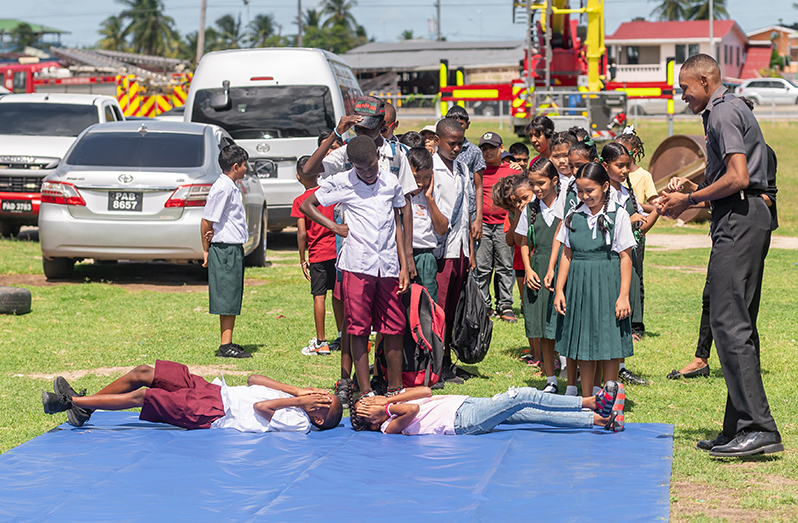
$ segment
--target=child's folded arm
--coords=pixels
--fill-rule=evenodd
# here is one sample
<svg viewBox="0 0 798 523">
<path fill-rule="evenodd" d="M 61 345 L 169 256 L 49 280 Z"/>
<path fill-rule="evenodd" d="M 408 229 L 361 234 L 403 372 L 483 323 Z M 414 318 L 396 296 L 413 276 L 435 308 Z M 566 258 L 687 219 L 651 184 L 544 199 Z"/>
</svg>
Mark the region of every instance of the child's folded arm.
<svg viewBox="0 0 798 523">
<path fill-rule="evenodd" d="M 408 404 L 393 404 L 389 407 L 391 415 L 394 416 L 390 421 L 384 432 L 387 434 L 400 434 L 413 421 L 419 410 L 419 406 L 415 404 Z"/>
</svg>

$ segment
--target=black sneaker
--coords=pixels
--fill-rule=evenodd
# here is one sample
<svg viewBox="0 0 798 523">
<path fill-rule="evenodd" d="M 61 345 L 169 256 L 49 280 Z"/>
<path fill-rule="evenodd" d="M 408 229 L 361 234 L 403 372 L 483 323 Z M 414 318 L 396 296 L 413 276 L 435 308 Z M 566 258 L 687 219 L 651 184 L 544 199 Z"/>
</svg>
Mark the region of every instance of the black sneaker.
<svg viewBox="0 0 798 523">
<path fill-rule="evenodd" d="M 434 384 L 430 386 L 431 391 L 432 390 L 440 390 L 444 389 L 445 385 L 443 378 L 441 378 Z"/>
<path fill-rule="evenodd" d="M 504 321 L 510 323 L 517 323 L 518 319 L 514 312 L 511 308 L 505 308 L 500 314 L 500 318 Z"/>
<path fill-rule="evenodd" d="M 335 395 L 339 400 L 342 406 L 342 408 L 347 409 L 349 408 L 348 400 L 349 396 L 349 392 L 352 387 L 352 381 L 348 379 L 339 379 L 335 385 Z"/>
<path fill-rule="evenodd" d="M 42 401 L 45 414 L 53 414 L 66 411 L 72 408 L 71 398 L 65 394 L 59 394 L 42 391 Z"/>
<path fill-rule="evenodd" d="M 444 366 L 442 373 L 441 380 L 447 383 L 458 384 L 462 384 L 465 382 L 461 377 L 457 376 L 454 370 L 456 367 L 453 365 L 449 366 Z"/>
<path fill-rule="evenodd" d="M 552 383 L 547 383 L 546 387 L 544 388 L 542 392 L 544 393 L 551 394 L 558 394 L 559 392 L 558 384 L 555 382 L 550 382 Z"/>
<path fill-rule="evenodd" d="M 90 418 L 93 410 L 83 408 L 73 405 L 67 412 L 68 423 L 76 427 L 82 427 Z M 58 376 L 53 380 L 53 387 L 56 394 L 63 394 L 70 398 L 74 396 L 86 396 L 86 391 L 84 388 L 79 394 L 74 390 L 65 378 Z"/>
<path fill-rule="evenodd" d="M 339 335 L 336 339 L 331 342 L 329 342 L 328 346 L 330 351 L 340 351 L 341 349 L 341 338 Z"/>
<path fill-rule="evenodd" d="M 225 347 L 221 345 L 217 351 L 216 355 L 217 357 L 234 358 L 251 358 L 252 354 L 245 351 L 242 347 L 237 344 L 232 343 Z"/>
<path fill-rule="evenodd" d="M 453 370 L 455 375 L 463 380 L 467 380 L 474 377 L 478 377 L 478 375 L 470 372 L 462 368 L 453 365 Z"/>
<path fill-rule="evenodd" d="M 619 373 L 619 377 L 624 383 L 645 386 L 649 385 L 648 381 L 636 375 L 627 368 L 622 368 Z"/>
</svg>

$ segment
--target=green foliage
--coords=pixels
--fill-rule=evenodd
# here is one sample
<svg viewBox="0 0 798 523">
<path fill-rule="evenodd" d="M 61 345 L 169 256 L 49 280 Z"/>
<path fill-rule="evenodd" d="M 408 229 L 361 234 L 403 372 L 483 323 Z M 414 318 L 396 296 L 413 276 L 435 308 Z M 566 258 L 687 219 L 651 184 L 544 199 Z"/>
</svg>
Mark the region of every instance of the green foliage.
<svg viewBox="0 0 798 523">
<path fill-rule="evenodd" d="M 273 14 L 259 14 L 249 23 L 249 30 L 251 34 L 252 40 L 248 42 L 251 47 L 271 47 L 279 45 L 281 37 L 274 32 L 277 25 Z"/>
<path fill-rule="evenodd" d="M 244 37 L 241 31 L 242 30 L 240 15 L 236 18 L 229 14 L 227 14 L 217 19 L 215 23 L 222 45 L 227 49 L 238 49 Z"/>
<path fill-rule="evenodd" d="M 130 38 L 130 47 L 133 52 L 152 55 L 173 56 L 178 46 L 179 34 L 175 28 L 175 23 L 174 19 L 164 14 L 164 6 L 162 0 L 116 0 L 128 7 L 120 13 L 119 17 L 128 23 L 123 32 L 123 38 Z"/>
<path fill-rule="evenodd" d="M 412 30 L 405 30 L 399 35 L 399 39 L 402 41 L 412 40 L 415 38 Z"/>
<path fill-rule="evenodd" d="M 124 36 L 124 22 L 122 18 L 117 16 L 111 16 L 102 22 L 99 32 L 103 37 L 97 44 L 97 48 L 113 51 L 128 51 L 128 44 Z"/>
<path fill-rule="evenodd" d="M 688 7 L 685 20 L 709 20 L 709 4 L 708 0 L 693 0 Z M 729 19 L 729 14 L 726 8 L 726 0 L 714 0 L 713 5 L 713 19 Z"/>
<path fill-rule="evenodd" d="M 649 2 L 658 2 L 658 4 L 652 12 L 651 16 L 662 21 L 695 20 L 708 20 L 709 16 L 709 4 L 708 0 L 649 0 Z M 713 11 L 713 15 L 714 19 L 728 19 L 729 15 L 726 6 L 726 0 L 714 0 Z"/>
<path fill-rule="evenodd" d="M 9 32 L 13 46 L 12 49 L 17 52 L 22 52 L 27 47 L 36 47 L 42 35 L 41 33 L 36 33 L 28 23 L 20 23 Z"/>
</svg>

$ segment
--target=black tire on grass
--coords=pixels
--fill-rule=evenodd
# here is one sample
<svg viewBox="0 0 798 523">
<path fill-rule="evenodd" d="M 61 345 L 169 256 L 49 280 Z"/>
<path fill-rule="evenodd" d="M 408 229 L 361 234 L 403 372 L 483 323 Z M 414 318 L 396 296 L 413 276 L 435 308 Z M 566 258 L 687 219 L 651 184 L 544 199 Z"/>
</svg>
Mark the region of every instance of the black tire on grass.
<svg viewBox="0 0 798 523">
<path fill-rule="evenodd" d="M 21 226 L 20 223 L 6 221 L 2 221 L 0 224 L 0 236 L 8 238 L 14 237 L 18 236 Z"/>
<path fill-rule="evenodd" d="M 43 270 L 47 279 L 66 279 L 72 277 L 75 263 L 75 259 L 69 258 L 51 258 L 43 257 Z"/>
<path fill-rule="evenodd" d="M 31 292 L 27 289 L 12 287 L 0 287 L 0 314 L 9 314 L 20 315 L 25 314 L 31 311 Z"/>
</svg>

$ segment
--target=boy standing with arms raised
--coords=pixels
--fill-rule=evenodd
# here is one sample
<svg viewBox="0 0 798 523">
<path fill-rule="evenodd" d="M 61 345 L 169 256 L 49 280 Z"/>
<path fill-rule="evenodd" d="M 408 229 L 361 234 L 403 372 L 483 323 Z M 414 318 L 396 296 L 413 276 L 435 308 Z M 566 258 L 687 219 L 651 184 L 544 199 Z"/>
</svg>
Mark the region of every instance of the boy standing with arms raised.
<svg viewBox="0 0 798 523">
<path fill-rule="evenodd" d="M 375 396 L 370 386 L 367 344 L 372 327 L 384 336 L 387 360 L 388 395 L 397 394 L 402 388 L 402 346 L 406 320 L 399 294 L 407 292 L 409 281 L 399 209 L 405 206 L 404 192 L 395 175 L 380 169 L 377 147 L 371 137 L 359 135 L 347 144 L 348 156 L 354 168 L 320 180 L 319 189 L 302 203 L 300 210 L 309 218 L 344 238 L 336 267 L 343 272 L 343 291 L 346 331 L 352 337 L 351 346 L 361 397 Z M 318 206 L 329 206 L 341 203 L 347 224 L 337 224 L 318 211 Z"/>
<path fill-rule="evenodd" d="M 223 172 L 211 187 L 206 202 L 201 223 L 201 231 L 203 247 L 203 267 L 208 267 L 209 293 L 209 313 L 220 316 L 221 343 L 216 353 L 217 357 L 248 358 L 253 356 L 237 344 L 231 343 L 236 316 L 240 314 L 243 295 L 244 273 L 244 252 L 243 245 L 248 239 L 248 231 L 242 197 L 236 181 L 243 179 L 247 171 L 248 153 L 241 147 L 234 145 L 227 145 L 219 154 L 218 162 Z"/>
</svg>

